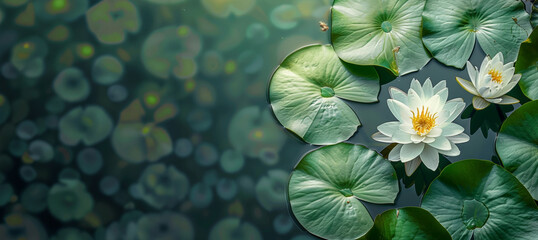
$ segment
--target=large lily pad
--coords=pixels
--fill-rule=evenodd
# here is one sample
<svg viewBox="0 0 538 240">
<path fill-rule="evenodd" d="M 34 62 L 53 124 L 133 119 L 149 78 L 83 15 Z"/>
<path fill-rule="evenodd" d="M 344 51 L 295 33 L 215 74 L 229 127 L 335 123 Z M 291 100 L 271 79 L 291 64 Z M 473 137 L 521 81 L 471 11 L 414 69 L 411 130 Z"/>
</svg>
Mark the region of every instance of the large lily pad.
<svg viewBox="0 0 538 240">
<path fill-rule="evenodd" d="M 390 70 L 396 75 L 400 75 L 419 70 L 428 63 L 430 57 L 421 40 L 422 10 L 425 4 L 425 0 L 409 0 L 405 1 L 395 0 L 387 0 L 383 1 L 375 0 L 335 0 L 332 9 L 332 30 L 331 35 L 334 47 L 339 57 L 348 62 L 360 65 L 375 65 L 384 67 Z"/>
<path fill-rule="evenodd" d="M 360 200 L 381 204 L 393 203 L 399 191 L 396 174 L 390 163 L 374 151 L 363 146 L 344 143 L 323 147 L 306 154 L 292 173 L 289 185 L 289 198 L 292 211 L 299 223 L 311 233 L 320 237 L 328 239 L 355 239 L 364 235 L 373 225 L 372 218 Z"/>
<path fill-rule="evenodd" d="M 477 40 L 486 54 L 493 56 L 499 52 L 503 53 L 505 61 L 515 61 L 521 43 L 528 37 L 532 30 L 529 19 L 529 14 L 525 11 L 523 3 L 518 1 L 466 0 L 427 0 L 423 14 L 423 42 L 437 60 L 447 65 L 462 68 L 470 56 Z"/>
<path fill-rule="evenodd" d="M 521 80 L 519 81 L 519 85 L 523 93 L 529 98 L 533 100 L 538 99 L 538 36 L 538 31 L 534 30 L 528 39 L 524 42 L 522 44 L 519 52 L 518 59 L 515 66 L 516 72 L 522 74 Z"/>
<path fill-rule="evenodd" d="M 379 78 L 374 68 L 354 66 L 344 63 L 339 59 L 330 45 L 312 45 L 300 49 L 288 56 L 277 69 L 272 77 L 269 88 L 269 98 L 276 117 L 282 125 L 309 143 L 322 145 L 337 143 L 348 139 L 353 135 L 360 123 L 354 112 L 342 99 L 365 103 L 376 102 L 379 91 Z"/>
<path fill-rule="evenodd" d="M 447 231 L 429 212 L 421 208 L 415 207 L 407 207 L 400 209 L 392 209 L 384 212 L 376 217 L 373 228 L 362 238 L 359 240 L 419 240 L 450 240 L 452 239 L 450 235 Z"/>
<path fill-rule="evenodd" d="M 455 240 L 460 239 L 469 240 L 474 234 L 474 239 L 535 239 L 538 234 L 538 210 L 535 202 L 527 190 L 514 176 L 504 169 L 490 161 L 478 160 L 465 160 L 448 165 L 430 186 L 423 198 L 422 207 L 427 210 L 445 227 Z"/>
<path fill-rule="evenodd" d="M 503 164 L 507 170 L 513 173 L 530 192 L 534 199 L 538 199 L 538 100 L 536 100 L 525 104 L 510 115 L 503 124 L 496 141 L 496 150 Z"/>
</svg>

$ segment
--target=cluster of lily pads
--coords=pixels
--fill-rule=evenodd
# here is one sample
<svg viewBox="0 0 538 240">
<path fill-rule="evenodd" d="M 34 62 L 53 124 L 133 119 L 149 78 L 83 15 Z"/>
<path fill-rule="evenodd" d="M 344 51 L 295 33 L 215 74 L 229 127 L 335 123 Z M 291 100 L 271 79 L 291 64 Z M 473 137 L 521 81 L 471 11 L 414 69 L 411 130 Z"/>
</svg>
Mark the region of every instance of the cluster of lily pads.
<svg viewBox="0 0 538 240">
<path fill-rule="evenodd" d="M 535 239 L 538 234 L 538 187 L 538 77 L 538 30 L 532 30 L 531 15 L 526 12 L 524 3 L 520 1 L 459 0 L 455 1 L 427 0 L 335 0 L 332 7 L 330 32 L 333 45 L 311 45 L 296 50 L 283 61 L 272 76 L 268 91 L 270 104 L 277 120 L 289 131 L 307 143 L 323 146 L 305 154 L 292 172 L 288 185 L 289 204 L 296 219 L 311 234 L 327 239 L 473 239 Z M 363 203 L 393 204 L 400 190 L 397 173 L 391 162 L 403 162 L 406 176 L 412 176 L 422 163 L 431 171 L 439 170 L 440 154 L 453 157 L 461 155 L 457 145 L 470 141 L 465 128 L 453 122 L 464 110 L 467 104 L 461 99 L 449 100 L 450 90 L 444 80 L 412 80 L 408 92 L 392 87 L 387 104 L 397 121 L 380 123 L 372 139 L 390 144 L 381 155 L 365 146 L 344 142 L 354 135 L 361 124 L 356 114 L 346 102 L 377 103 L 381 83 L 387 83 L 381 76 L 385 68 L 398 77 L 422 69 L 432 58 L 447 66 L 463 69 L 466 62 L 469 76 L 447 80 L 457 82 L 472 95 L 473 114 L 488 109 L 497 109 L 502 122 L 495 145 L 500 162 L 496 164 L 490 161 L 472 159 L 459 161 L 445 166 L 427 188 L 420 206 L 389 210 L 377 216 L 374 221 Z M 487 56 L 479 68 L 467 62 L 477 41 Z M 523 104 L 506 118 L 499 106 L 517 104 Z M 358 112 L 369 115 L 377 112 Z"/>
</svg>

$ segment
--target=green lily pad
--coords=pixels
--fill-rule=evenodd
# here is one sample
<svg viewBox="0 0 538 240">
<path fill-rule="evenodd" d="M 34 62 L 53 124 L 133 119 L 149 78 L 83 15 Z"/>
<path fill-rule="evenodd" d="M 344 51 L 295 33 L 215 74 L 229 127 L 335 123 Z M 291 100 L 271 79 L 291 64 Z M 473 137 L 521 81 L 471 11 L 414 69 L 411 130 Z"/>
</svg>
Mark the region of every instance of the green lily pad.
<svg viewBox="0 0 538 240">
<path fill-rule="evenodd" d="M 448 231 L 454 239 L 470 239 L 474 234 L 474 239 L 535 239 L 538 234 L 538 210 L 535 202 L 522 184 L 509 172 L 492 162 L 483 160 L 464 160 L 452 164 L 446 167 L 438 178 L 431 184 L 422 201 L 422 207 L 430 212 Z"/>
<path fill-rule="evenodd" d="M 335 0 L 332 9 L 332 27 L 331 36 L 335 50 L 340 58 L 347 62 L 360 65 L 375 65 L 384 67 L 390 70 L 396 75 L 400 75 L 419 70 L 429 62 L 430 57 L 421 40 L 421 28 L 422 10 L 426 1 L 420 0 L 410 0 L 406 1 L 390 0 L 380 2 L 376 0 Z"/>
<path fill-rule="evenodd" d="M 538 99 L 538 81 L 535 80 L 538 78 L 538 31 L 534 30 L 528 39 L 522 43 L 517 60 L 515 66 L 516 73 L 522 74 L 521 80 L 519 81 L 519 85 L 523 93 L 529 98 L 533 100 Z"/>
<path fill-rule="evenodd" d="M 462 0 L 427 0 L 424 8 L 423 17 L 423 42 L 437 60 L 447 65 L 462 68 L 470 56 L 477 40 L 486 54 L 493 56 L 502 51 L 506 62 L 515 61 L 517 56 L 520 45 L 532 31 L 529 14 L 525 12 L 524 5 L 521 1 Z"/>
<path fill-rule="evenodd" d="M 450 235 L 447 231 L 429 212 L 421 208 L 415 207 L 407 207 L 400 209 L 391 209 L 384 212 L 376 217 L 373 228 L 363 237 L 359 240 L 402 240 L 421 239 L 450 240 L 452 239 Z"/>
<path fill-rule="evenodd" d="M 538 1 L 537 3 L 536 0 L 532 6 L 532 10 L 531 21 L 532 27 L 534 27 L 538 26 Z"/>
<path fill-rule="evenodd" d="M 292 173 L 289 184 L 289 199 L 292 211 L 299 223 L 311 233 L 317 236 L 328 239 L 355 239 L 364 235 L 373 225 L 372 218 L 360 200 L 380 204 L 393 203 L 398 193 L 399 189 L 396 173 L 389 162 L 374 151 L 363 146 L 344 143 L 322 147 L 305 155 Z"/>
<path fill-rule="evenodd" d="M 536 100 L 525 104 L 510 115 L 503 124 L 497 138 L 496 145 L 497 152 L 505 168 L 513 174 L 530 192 L 534 199 L 538 199 L 538 100 Z"/>
<path fill-rule="evenodd" d="M 338 57 L 330 45 L 312 45 L 300 49 L 288 56 L 277 69 L 272 77 L 269 88 L 269 98 L 276 117 L 282 125 L 309 143 L 323 145 L 336 143 L 347 140 L 353 135 L 360 123 L 354 112 L 342 99 L 365 103 L 376 102 L 380 88 L 378 75 L 373 67 L 365 67 L 353 66 L 342 62 Z"/>
</svg>

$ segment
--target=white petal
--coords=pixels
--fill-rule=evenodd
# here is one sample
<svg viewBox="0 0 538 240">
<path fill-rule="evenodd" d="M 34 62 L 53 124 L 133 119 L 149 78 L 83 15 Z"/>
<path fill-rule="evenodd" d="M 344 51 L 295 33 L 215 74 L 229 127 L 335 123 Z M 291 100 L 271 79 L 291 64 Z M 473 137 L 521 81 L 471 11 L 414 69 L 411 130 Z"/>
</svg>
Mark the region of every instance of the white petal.
<svg viewBox="0 0 538 240">
<path fill-rule="evenodd" d="M 437 150 L 431 147 L 427 146 L 425 146 L 423 151 L 420 155 L 420 158 L 421 160 L 427 168 L 433 171 L 435 171 L 437 168 L 439 164 L 439 155 Z"/>
<path fill-rule="evenodd" d="M 413 79 L 411 82 L 410 90 L 414 90 L 417 95 L 421 98 L 423 98 L 424 95 L 422 87 L 417 79 Z"/>
<path fill-rule="evenodd" d="M 430 78 L 427 78 L 423 85 L 424 98 L 427 99 L 431 97 L 432 97 L 433 93 L 433 87 Z"/>
<path fill-rule="evenodd" d="M 484 109 L 490 105 L 491 104 L 482 98 L 483 97 L 474 96 L 472 102 L 473 106 L 476 110 L 480 110 Z"/>
<path fill-rule="evenodd" d="M 481 71 L 486 71 L 487 65 L 487 63 L 488 65 L 491 59 L 489 56 L 486 56 L 481 64 L 480 71 L 483 72 Z"/>
<path fill-rule="evenodd" d="M 406 123 L 402 123 L 399 127 L 400 130 L 406 133 L 411 134 L 416 134 L 416 132 L 413 128 L 411 124 Z"/>
<path fill-rule="evenodd" d="M 440 104 L 444 106 L 446 104 L 448 97 L 448 88 L 445 88 L 443 89 L 436 94 L 437 95 L 439 96 Z"/>
<path fill-rule="evenodd" d="M 436 140 L 434 139 L 436 138 L 431 137 L 427 137 L 422 141 L 425 143 L 431 143 Z"/>
<path fill-rule="evenodd" d="M 485 100 L 491 103 L 492 103 L 496 104 L 501 102 L 502 100 L 502 98 L 485 98 Z"/>
<path fill-rule="evenodd" d="M 427 137 L 431 138 L 435 138 L 441 135 L 443 132 L 442 128 L 438 127 L 434 127 L 427 135 Z"/>
<path fill-rule="evenodd" d="M 413 89 L 411 89 L 409 90 L 408 99 L 408 106 L 410 110 L 414 111 L 418 108 L 422 106 L 423 104 L 422 100 L 418 93 Z"/>
<path fill-rule="evenodd" d="M 507 69 L 502 73 L 502 80 L 503 82 L 501 84 L 505 85 L 509 83 L 512 79 L 514 75 L 515 69 L 516 68 L 512 67 Z"/>
<path fill-rule="evenodd" d="M 460 133 L 460 134 L 453 136 L 447 137 L 448 140 L 455 144 L 464 143 L 469 141 L 470 139 L 470 138 L 467 134 L 463 133 Z"/>
<path fill-rule="evenodd" d="M 501 52 L 500 52 L 496 54 L 492 60 L 493 63 L 498 64 L 500 62 L 502 64 L 504 64 L 504 61 L 503 56 Z"/>
<path fill-rule="evenodd" d="M 450 145 L 451 143 L 451 149 L 446 151 L 443 150 L 439 150 L 439 154 L 440 153 L 447 156 L 458 156 L 460 154 L 460 150 L 459 149 L 455 144 L 451 142 Z"/>
<path fill-rule="evenodd" d="M 441 90 L 446 89 L 446 82 L 447 81 L 443 80 L 441 81 L 433 87 L 433 91 L 435 95 L 436 94 L 441 91 Z"/>
<path fill-rule="evenodd" d="M 402 144 L 398 144 L 389 152 L 388 159 L 390 161 L 400 161 L 400 153 L 402 146 Z"/>
<path fill-rule="evenodd" d="M 443 136 L 440 136 L 436 138 L 434 142 L 430 143 L 429 142 L 429 146 L 433 147 L 439 150 L 450 150 L 450 142 L 447 138 Z"/>
<path fill-rule="evenodd" d="M 403 107 L 400 107 L 400 113 L 401 123 L 404 124 L 408 125 L 412 125 L 412 113 L 411 109 L 407 108 L 407 106 Z"/>
<path fill-rule="evenodd" d="M 461 113 L 464 109 L 465 107 L 465 103 L 462 98 L 458 98 L 450 100 L 446 103 L 444 109 L 439 116 L 438 121 L 439 119 L 439 124 L 445 123 L 446 122 L 451 122 L 455 120 Z"/>
<path fill-rule="evenodd" d="M 388 99 L 387 102 L 389 109 L 396 118 L 400 121 L 402 121 L 401 114 L 399 114 L 403 111 L 401 110 L 410 111 L 408 107 L 402 103 L 396 100 L 390 99 Z"/>
<path fill-rule="evenodd" d="M 499 97 L 504 95 L 511 91 L 518 83 L 521 78 L 521 74 L 515 74 L 512 78 L 512 80 L 501 89 L 503 90 L 501 90 L 495 94 L 494 93 L 494 97 Z"/>
<path fill-rule="evenodd" d="M 486 92 L 486 90 L 489 90 L 489 86 L 491 85 L 491 75 L 487 74 L 480 78 L 479 79 L 479 80 L 475 86 L 477 89 L 480 95 L 488 94 L 491 92 Z"/>
<path fill-rule="evenodd" d="M 410 176 L 417 170 L 421 163 L 420 157 L 419 159 L 418 157 L 413 160 L 405 163 L 404 163 L 406 175 L 409 176 Z"/>
<path fill-rule="evenodd" d="M 375 132 L 371 137 L 376 141 L 386 143 L 393 143 L 392 138 L 383 134 L 379 132 Z"/>
<path fill-rule="evenodd" d="M 456 79 L 460 86 L 465 90 L 470 93 L 474 95 L 478 95 L 478 93 L 472 82 L 466 80 L 458 77 L 456 77 Z"/>
<path fill-rule="evenodd" d="M 412 142 L 411 139 L 411 135 L 407 133 L 403 132 L 399 130 L 394 133 L 392 137 L 392 142 L 396 142 L 402 144 L 408 144 Z"/>
<path fill-rule="evenodd" d="M 390 87 L 389 89 L 389 93 L 392 99 L 394 99 L 401 102 L 405 105 L 409 104 L 407 102 L 407 100 L 408 98 L 406 93 L 399 89 L 395 87 Z"/>
<path fill-rule="evenodd" d="M 387 122 L 382 124 L 377 127 L 378 131 L 387 136 L 392 137 L 393 133 L 399 129 L 400 122 L 396 121 L 392 121 L 394 122 Z"/>
<path fill-rule="evenodd" d="M 416 144 L 410 143 L 412 144 L 407 144 L 403 145 L 401 150 L 400 153 L 400 160 L 405 163 L 406 162 L 410 161 L 419 156 L 422 151 L 423 151 L 425 143 L 420 143 Z"/>
<path fill-rule="evenodd" d="M 506 95 L 505 95 L 501 97 L 501 102 L 500 102 L 497 104 L 506 105 L 515 104 L 520 102 L 519 100 L 513 97 Z"/>
<path fill-rule="evenodd" d="M 478 77 L 478 72 L 476 68 L 468 61 L 467 62 L 467 69 L 471 82 L 473 85 L 476 84 L 476 80 Z"/>
<path fill-rule="evenodd" d="M 440 111 L 444 108 L 444 102 L 441 106 L 440 101 L 439 95 L 435 95 L 429 99 L 427 103 L 424 104 L 428 107 L 428 108 L 430 112 L 435 113 L 439 112 Z"/>
<path fill-rule="evenodd" d="M 461 126 L 455 123 L 448 123 L 447 125 L 443 127 L 443 136 L 447 136 L 446 137 L 450 136 L 454 136 L 459 134 L 463 132 L 464 130 L 465 129 Z"/>
<path fill-rule="evenodd" d="M 412 134 L 411 137 L 411 139 L 415 144 L 418 143 L 422 142 L 426 137 L 425 136 L 421 136 L 417 134 Z"/>
<path fill-rule="evenodd" d="M 511 68 L 514 67 L 514 62 L 510 62 L 506 64 L 503 66 L 503 71 L 507 71 L 506 70 Z"/>
</svg>

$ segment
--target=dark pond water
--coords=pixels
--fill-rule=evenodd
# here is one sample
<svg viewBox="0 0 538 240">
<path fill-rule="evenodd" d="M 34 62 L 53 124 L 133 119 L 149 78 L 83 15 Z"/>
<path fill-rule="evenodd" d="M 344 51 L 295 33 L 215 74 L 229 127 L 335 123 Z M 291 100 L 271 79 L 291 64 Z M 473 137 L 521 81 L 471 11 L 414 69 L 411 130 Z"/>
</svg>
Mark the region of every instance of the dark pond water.
<svg viewBox="0 0 538 240">
<path fill-rule="evenodd" d="M 283 130 L 271 114 L 266 95 L 268 78 L 285 56 L 304 44 L 329 43 L 329 32 L 320 31 L 319 21 L 329 22 L 330 0 L 239 0 L 235 1 L 201 0 L 115 0 L 125 7 L 111 7 L 107 1 L 83 0 L 0 0 L 0 239 L 88 239 L 105 240 L 186 239 L 308 239 L 313 238 L 294 222 L 286 200 L 287 181 L 292 170 L 304 154 L 317 147 L 306 144 Z M 433 60 L 423 70 L 393 80 L 386 72 L 381 74 L 383 83 L 378 104 L 349 103 L 363 124 L 349 142 L 361 144 L 381 152 L 386 146 L 370 139 L 379 124 L 395 119 L 387 108 L 388 88 L 393 86 L 407 91 L 411 79 L 416 78 L 422 82 L 429 76 L 434 84 L 447 79 L 449 99 L 461 97 L 469 105 L 472 97 L 457 84 L 455 76 L 468 77 L 466 71 L 446 67 Z M 472 158 L 495 160 L 494 142 L 499 121 L 499 112 L 494 108 L 482 116 L 456 120 L 472 138 L 470 142 L 458 145 L 462 153 L 459 157 L 447 158 L 451 162 Z M 410 179 L 400 179 L 401 192 L 394 205 L 377 205 L 365 203 L 373 217 L 387 209 L 419 205 L 422 191 L 434 174 L 427 173 L 414 180 L 420 186 L 417 190 Z M 470 60 L 475 65 L 480 64 L 485 55 L 477 45 Z M 513 109 L 499 109 L 509 114 Z"/>
</svg>

